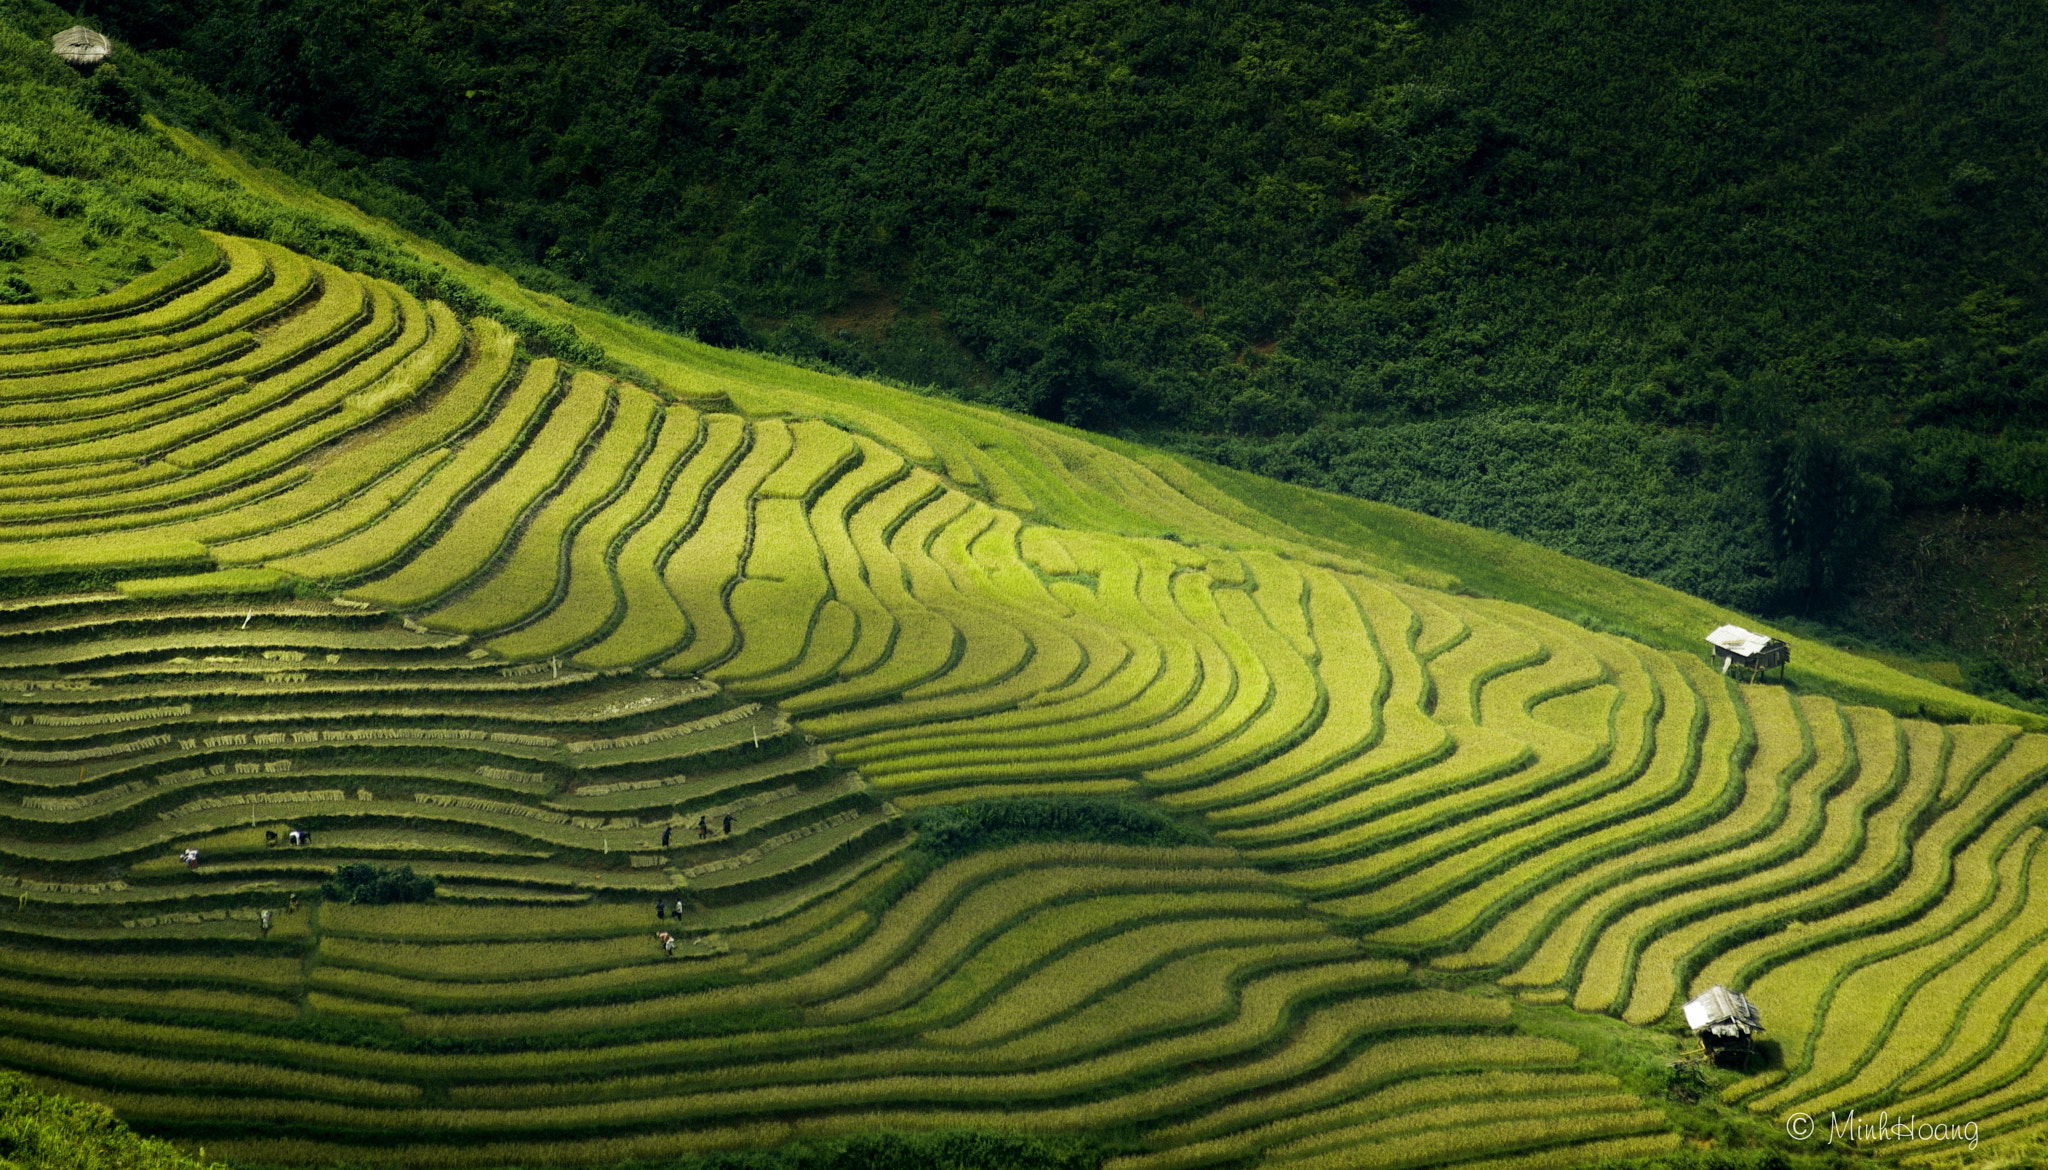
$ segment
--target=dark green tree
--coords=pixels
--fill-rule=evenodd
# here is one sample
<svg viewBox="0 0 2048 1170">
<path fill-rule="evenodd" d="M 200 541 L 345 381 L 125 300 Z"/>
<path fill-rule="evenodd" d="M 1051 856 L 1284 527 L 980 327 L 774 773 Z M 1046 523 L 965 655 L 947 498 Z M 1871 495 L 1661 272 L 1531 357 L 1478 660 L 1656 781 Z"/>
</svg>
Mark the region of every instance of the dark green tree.
<svg viewBox="0 0 2048 1170">
<path fill-rule="evenodd" d="M 322 893 L 327 900 L 352 904 L 378 905 L 429 900 L 437 887 L 434 878 L 415 874 L 410 865 L 388 868 L 366 863 L 352 863 L 338 867 L 334 878 L 323 884 Z"/>
</svg>

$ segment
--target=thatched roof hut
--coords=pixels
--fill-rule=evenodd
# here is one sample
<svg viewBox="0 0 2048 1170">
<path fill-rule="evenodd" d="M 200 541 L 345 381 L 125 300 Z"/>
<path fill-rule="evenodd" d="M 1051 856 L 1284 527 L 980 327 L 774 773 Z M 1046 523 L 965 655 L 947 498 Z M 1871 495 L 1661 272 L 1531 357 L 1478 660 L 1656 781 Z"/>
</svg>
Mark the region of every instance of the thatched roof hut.
<svg viewBox="0 0 2048 1170">
<path fill-rule="evenodd" d="M 54 54 L 72 65 L 84 68 L 92 67 L 106 58 L 111 51 L 111 43 L 107 37 L 82 25 L 70 28 L 54 35 L 52 41 Z"/>
</svg>

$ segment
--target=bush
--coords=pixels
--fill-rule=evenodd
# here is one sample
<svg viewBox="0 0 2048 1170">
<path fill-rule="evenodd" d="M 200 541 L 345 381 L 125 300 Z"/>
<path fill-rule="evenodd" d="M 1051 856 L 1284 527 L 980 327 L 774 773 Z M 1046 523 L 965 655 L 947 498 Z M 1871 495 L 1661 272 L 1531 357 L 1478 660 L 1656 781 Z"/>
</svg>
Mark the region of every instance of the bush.
<svg viewBox="0 0 2048 1170">
<path fill-rule="evenodd" d="M 106 1107 L 39 1091 L 26 1075 L 0 1069 L 0 1164 L 9 1167 L 61 1167 L 71 1170 L 196 1170 L 208 1165 L 190 1157 L 167 1142 L 137 1136 Z"/>
<path fill-rule="evenodd" d="M 712 291 L 701 291 L 679 298 L 675 312 L 675 328 L 693 335 L 702 343 L 730 349 L 745 344 L 750 339 L 732 302 L 722 294 Z"/>
<path fill-rule="evenodd" d="M 354 863 L 338 867 L 335 878 L 323 884 L 322 893 L 327 900 L 345 903 L 378 905 L 427 901 L 434 895 L 435 879 L 415 874 L 409 864 L 392 869 L 365 863 Z"/>
<path fill-rule="evenodd" d="M 920 836 L 920 848 L 944 861 L 973 852 L 1029 841 L 1068 841 L 1167 846 L 1205 843 L 1204 838 L 1154 807 L 1133 802 L 1065 797 L 1051 797 L 985 801 L 935 807 L 914 814 L 913 823 Z"/>
<path fill-rule="evenodd" d="M 73 94 L 78 104 L 88 115 L 105 122 L 131 128 L 139 126 L 142 108 L 136 93 L 114 64 L 101 64 Z"/>
<path fill-rule="evenodd" d="M 0 225 L 0 261 L 20 260 L 34 250 L 36 239 L 31 233 L 17 228 Z"/>
</svg>

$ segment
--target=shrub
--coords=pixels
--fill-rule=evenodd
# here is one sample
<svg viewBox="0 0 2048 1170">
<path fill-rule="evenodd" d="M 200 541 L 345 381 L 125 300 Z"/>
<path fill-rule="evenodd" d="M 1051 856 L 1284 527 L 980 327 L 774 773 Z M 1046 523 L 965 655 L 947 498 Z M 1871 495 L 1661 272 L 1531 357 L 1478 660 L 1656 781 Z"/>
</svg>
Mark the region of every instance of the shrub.
<svg viewBox="0 0 2048 1170">
<path fill-rule="evenodd" d="M 408 864 L 394 869 L 364 863 L 353 863 L 338 867 L 335 878 L 323 884 L 321 893 L 329 900 L 343 903 L 384 905 L 393 903 L 425 901 L 433 896 L 436 882 L 433 878 L 416 875 Z"/>
<path fill-rule="evenodd" d="M 1204 838 L 1149 804 L 1103 799 L 1049 797 L 972 802 L 934 807 L 913 814 L 912 821 L 920 836 L 919 847 L 946 861 L 973 852 L 1032 841 L 1075 841 L 1165 846 L 1200 843 Z"/>
<path fill-rule="evenodd" d="M 139 124 L 142 108 L 135 91 L 113 63 L 106 63 L 97 67 L 89 78 L 73 92 L 79 107 L 92 117 L 117 125 L 133 128 Z"/>
<path fill-rule="evenodd" d="M 208 1165 L 186 1155 L 168 1142 L 138 1137 L 106 1107 L 38 1091 L 26 1075 L 0 1069 L 0 1150 L 6 1151 L 7 1165 L 77 1167 L 82 1170 L 118 1167 L 140 1170 L 197 1170 Z"/>
<path fill-rule="evenodd" d="M 693 334 L 699 342 L 723 348 L 733 348 L 746 344 L 750 338 L 732 302 L 719 292 L 701 291 L 683 296 L 677 303 L 675 322 L 677 330 Z"/>
</svg>

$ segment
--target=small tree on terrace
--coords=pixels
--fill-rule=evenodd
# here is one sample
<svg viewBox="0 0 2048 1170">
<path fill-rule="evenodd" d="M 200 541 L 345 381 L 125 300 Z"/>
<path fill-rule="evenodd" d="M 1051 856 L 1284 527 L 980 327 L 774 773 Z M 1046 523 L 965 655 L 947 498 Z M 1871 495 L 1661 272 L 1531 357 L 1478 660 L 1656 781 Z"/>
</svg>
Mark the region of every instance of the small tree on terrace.
<svg viewBox="0 0 2048 1170">
<path fill-rule="evenodd" d="M 434 895 L 436 884 L 433 878 L 415 874 L 409 865 L 391 869 L 366 863 L 351 863 L 339 867 L 334 878 L 323 884 L 322 891 L 326 900 L 354 904 L 384 904 L 425 901 Z"/>
</svg>

